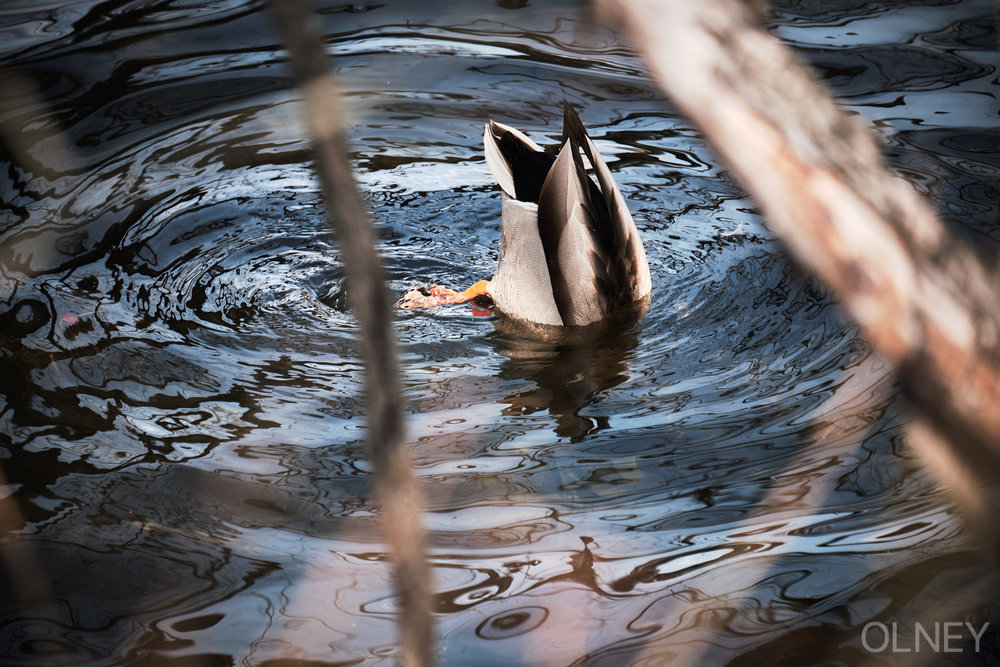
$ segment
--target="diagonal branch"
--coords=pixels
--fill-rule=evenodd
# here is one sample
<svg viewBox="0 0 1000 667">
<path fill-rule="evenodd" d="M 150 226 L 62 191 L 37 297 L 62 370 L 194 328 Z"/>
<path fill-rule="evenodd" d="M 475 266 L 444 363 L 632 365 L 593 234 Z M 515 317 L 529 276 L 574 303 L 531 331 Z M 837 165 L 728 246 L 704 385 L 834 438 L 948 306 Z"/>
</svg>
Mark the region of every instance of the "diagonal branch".
<svg viewBox="0 0 1000 667">
<path fill-rule="evenodd" d="M 600 0 L 601 11 L 623 25 L 652 69 L 654 77 L 679 108 L 700 127 L 745 187 L 761 205 L 769 225 L 798 260 L 828 284 L 871 342 L 898 365 L 917 412 L 946 440 L 968 470 L 981 480 L 980 493 L 987 494 L 1000 478 L 1000 310 L 995 279 L 971 249 L 949 233 L 909 184 L 886 169 L 876 142 L 860 122 L 844 113 L 777 39 L 768 33 L 749 4 L 735 0 Z"/>
</svg>

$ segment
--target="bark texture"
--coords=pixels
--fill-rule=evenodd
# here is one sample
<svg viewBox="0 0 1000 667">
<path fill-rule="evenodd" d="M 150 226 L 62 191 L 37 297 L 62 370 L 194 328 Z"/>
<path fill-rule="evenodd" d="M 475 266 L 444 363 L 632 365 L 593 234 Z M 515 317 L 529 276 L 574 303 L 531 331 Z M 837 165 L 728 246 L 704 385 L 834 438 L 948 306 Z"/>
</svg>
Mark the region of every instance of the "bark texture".
<svg viewBox="0 0 1000 667">
<path fill-rule="evenodd" d="M 947 458 L 970 474 L 949 477 L 979 480 L 979 492 L 989 497 L 1000 476 L 1000 304 L 996 274 L 985 267 L 973 250 L 951 234 L 910 185 L 887 169 L 872 133 L 861 122 L 838 107 L 832 97 L 763 25 L 757 5 L 736 0 L 599 0 L 602 15 L 622 25 L 647 62 L 655 79 L 681 110 L 696 123 L 763 210 L 768 226 L 784 242 L 796 259 L 827 283 L 870 341 L 898 365 L 918 416 L 952 449 Z"/>
</svg>

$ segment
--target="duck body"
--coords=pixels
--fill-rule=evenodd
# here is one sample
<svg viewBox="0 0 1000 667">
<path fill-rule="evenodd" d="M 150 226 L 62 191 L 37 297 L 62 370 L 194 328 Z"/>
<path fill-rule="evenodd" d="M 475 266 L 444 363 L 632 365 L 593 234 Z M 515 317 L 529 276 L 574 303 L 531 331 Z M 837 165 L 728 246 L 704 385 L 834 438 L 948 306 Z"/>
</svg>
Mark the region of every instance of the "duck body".
<svg viewBox="0 0 1000 667">
<path fill-rule="evenodd" d="M 503 191 L 501 235 L 497 271 L 485 288 L 496 308 L 508 317 L 534 324 L 554 326 L 585 326 L 602 320 L 619 310 L 647 298 L 652 288 L 649 269 L 641 238 L 620 191 L 575 111 L 564 101 L 564 124 L 561 148 L 554 157 L 517 130 L 491 120 L 486 125 L 484 140 L 486 160 Z M 587 173 L 584 156 L 591 166 L 596 180 Z"/>
</svg>

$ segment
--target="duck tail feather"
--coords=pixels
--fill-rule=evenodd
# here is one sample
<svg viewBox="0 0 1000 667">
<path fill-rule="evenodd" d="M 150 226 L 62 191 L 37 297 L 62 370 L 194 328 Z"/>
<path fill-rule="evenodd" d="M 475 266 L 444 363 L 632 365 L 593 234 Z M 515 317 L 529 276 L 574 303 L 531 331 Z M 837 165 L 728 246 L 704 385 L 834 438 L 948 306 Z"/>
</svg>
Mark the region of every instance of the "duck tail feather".
<svg viewBox="0 0 1000 667">
<path fill-rule="evenodd" d="M 598 232 L 608 250 L 608 260 L 607 273 L 616 288 L 612 294 L 623 295 L 625 299 L 637 298 L 648 293 L 650 286 L 649 272 L 644 250 L 636 227 L 625 200 L 611 172 L 579 117 L 568 102 L 564 100 L 564 137 L 579 145 L 593 168 L 599 187 L 590 189 L 593 199 L 602 199 L 603 207 L 595 201 L 595 208 L 605 210 L 607 217 L 598 216 L 607 221 L 608 226 Z"/>
<path fill-rule="evenodd" d="M 493 120 L 489 120 L 486 125 L 484 133 L 484 153 L 486 161 L 495 179 L 505 194 L 511 197 L 515 197 L 515 186 L 512 166 L 501 150 L 500 143 L 507 128 Z"/>
<path fill-rule="evenodd" d="M 513 128 L 491 120 L 487 124 L 484 133 L 484 154 L 491 171 L 505 193 L 510 197 L 521 201 L 537 203 L 539 192 L 546 176 L 555 158 L 545 152 L 534 142 L 521 132 Z"/>
</svg>

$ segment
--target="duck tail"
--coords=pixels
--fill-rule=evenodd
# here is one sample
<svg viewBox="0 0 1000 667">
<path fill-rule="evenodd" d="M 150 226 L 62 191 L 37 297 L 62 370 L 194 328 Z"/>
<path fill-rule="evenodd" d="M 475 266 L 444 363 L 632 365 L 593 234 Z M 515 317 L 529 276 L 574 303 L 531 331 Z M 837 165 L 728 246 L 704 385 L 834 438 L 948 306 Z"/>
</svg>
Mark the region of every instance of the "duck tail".
<svg viewBox="0 0 1000 667">
<path fill-rule="evenodd" d="M 593 159 L 588 144 L 588 135 L 581 119 L 568 100 L 564 99 L 562 104 L 563 108 L 563 121 L 562 144 L 569 142 L 576 167 L 585 175 L 586 169 L 580 154 L 581 149 L 586 153 L 589 161 L 593 164 Z"/>
</svg>

